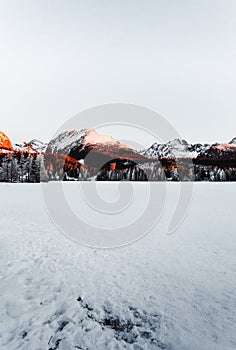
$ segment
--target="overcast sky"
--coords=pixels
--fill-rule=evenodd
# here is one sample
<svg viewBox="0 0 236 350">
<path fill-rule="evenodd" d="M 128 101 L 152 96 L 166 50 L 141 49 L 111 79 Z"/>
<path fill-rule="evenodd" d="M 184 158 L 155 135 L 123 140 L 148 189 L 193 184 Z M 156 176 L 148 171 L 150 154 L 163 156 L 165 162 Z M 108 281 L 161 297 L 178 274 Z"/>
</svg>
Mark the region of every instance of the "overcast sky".
<svg viewBox="0 0 236 350">
<path fill-rule="evenodd" d="M 156 111 L 169 120 L 189 142 L 203 142 L 228 141 L 236 135 L 236 0 L 145 0 L 141 1 L 135 0 L 82 0 L 0 0 L 0 127 L 10 138 L 14 142 L 36 138 L 46 141 L 50 139 L 58 128 L 69 118 L 89 107 L 112 102 L 126 102 L 141 105 Z M 145 136 L 144 145 L 152 142 Z"/>
</svg>

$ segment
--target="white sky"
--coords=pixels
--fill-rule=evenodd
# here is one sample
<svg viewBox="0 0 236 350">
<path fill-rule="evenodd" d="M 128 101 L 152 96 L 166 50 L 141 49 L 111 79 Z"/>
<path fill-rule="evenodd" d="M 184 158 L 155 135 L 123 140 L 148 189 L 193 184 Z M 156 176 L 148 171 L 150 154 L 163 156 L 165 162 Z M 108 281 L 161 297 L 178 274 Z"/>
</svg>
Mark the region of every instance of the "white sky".
<svg viewBox="0 0 236 350">
<path fill-rule="evenodd" d="M 236 0 L 230 0 L 152 0 L 106 0 L 94 1 L 66 0 L 0 0 L 0 130 L 4 131 L 14 143 L 35 138 L 48 141 L 59 127 L 69 118 L 89 107 L 112 102 L 128 102 L 151 108 L 167 118 L 179 131 L 182 137 L 191 142 L 221 142 L 228 141 L 236 136 Z M 149 145 L 152 140 L 145 136 L 141 143 Z M 119 130 L 117 128 L 115 137 L 119 137 Z M 120 138 L 124 137 L 121 129 Z"/>
</svg>

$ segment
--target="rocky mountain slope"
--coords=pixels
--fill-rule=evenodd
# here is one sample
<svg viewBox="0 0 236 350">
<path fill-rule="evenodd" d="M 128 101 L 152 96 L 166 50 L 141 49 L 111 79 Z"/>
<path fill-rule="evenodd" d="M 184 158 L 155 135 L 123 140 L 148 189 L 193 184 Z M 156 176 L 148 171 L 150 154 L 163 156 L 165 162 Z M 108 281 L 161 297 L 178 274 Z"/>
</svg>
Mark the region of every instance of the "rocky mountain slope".
<svg viewBox="0 0 236 350">
<path fill-rule="evenodd" d="M 47 143 L 42 142 L 36 139 L 33 139 L 27 143 L 25 142 L 20 144 L 16 143 L 14 145 L 14 150 L 19 151 L 27 152 L 29 148 L 31 151 L 32 152 L 37 152 L 41 153 L 45 152 L 45 151 L 47 147 Z"/>
<path fill-rule="evenodd" d="M 59 134 L 57 137 L 50 141 L 46 149 L 46 153 L 61 154 L 68 155 L 73 158 L 79 161 L 84 161 L 88 164 L 95 167 L 102 165 L 109 161 L 117 159 L 127 159 L 132 161 L 137 162 L 145 161 L 145 157 L 134 150 L 121 143 L 110 136 L 104 135 L 101 134 L 92 129 L 83 129 L 79 131 L 74 130 L 70 131 L 65 131 Z"/>
<path fill-rule="evenodd" d="M 165 144 L 161 144 L 155 143 L 146 150 L 142 151 L 141 154 L 148 158 L 169 158 L 173 159 L 180 158 L 191 158 L 191 159 L 195 158 L 202 152 L 203 152 L 209 148 L 210 148 L 210 145 L 206 144 L 202 145 L 203 144 L 189 144 L 187 141 L 179 139 L 174 139 L 173 141 L 169 141 L 169 142 Z"/>
<path fill-rule="evenodd" d="M 13 150 L 12 144 L 10 140 L 6 135 L 4 132 L 0 131 L 0 148 L 1 150 L 5 150 L 12 151 L 12 148 Z"/>
</svg>

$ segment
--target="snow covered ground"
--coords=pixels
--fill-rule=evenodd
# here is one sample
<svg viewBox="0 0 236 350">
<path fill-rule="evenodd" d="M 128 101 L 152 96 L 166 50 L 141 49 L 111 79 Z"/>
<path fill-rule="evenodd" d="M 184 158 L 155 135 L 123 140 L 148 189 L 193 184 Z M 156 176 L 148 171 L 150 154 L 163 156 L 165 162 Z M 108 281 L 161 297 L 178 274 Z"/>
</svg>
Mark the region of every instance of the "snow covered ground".
<svg viewBox="0 0 236 350">
<path fill-rule="evenodd" d="M 194 183 L 194 197 L 188 216 L 180 228 L 172 235 L 166 235 L 169 219 L 174 206 L 177 184 L 169 183 L 168 188 L 169 195 L 166 210 L 159 224 L 147 235 L 136 243 L 122 248 L 110 250 L 102 250 L 85 247 L 71 241 L 56 229 L 45 211 L 39 184 L 0 184 L 1 207 L 0 216 L 0 317 L 1 321 L 0 334 L 0 348 L 4 350 L 28 349 L 32 350 L 75 349 L 103 350 L 108 349 L 222 350 L 236 350 L 236 224 L 235 209 L 236 187 L 234 183 Z M 65 185 L 69 188 L 77 187 L 77 182 Z M 145 183 L 138 183 L 133 186 L 146 187 Z"/>
</svg>

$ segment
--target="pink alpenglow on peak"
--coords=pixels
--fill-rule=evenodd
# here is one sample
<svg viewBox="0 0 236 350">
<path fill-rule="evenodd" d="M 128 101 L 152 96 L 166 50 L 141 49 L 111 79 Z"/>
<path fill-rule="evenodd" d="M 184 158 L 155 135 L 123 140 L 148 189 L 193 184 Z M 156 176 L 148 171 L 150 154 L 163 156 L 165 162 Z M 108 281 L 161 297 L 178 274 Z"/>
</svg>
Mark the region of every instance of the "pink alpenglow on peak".
<svg viewBox="0 0 236 350">
<path fill-rule="evenodd" d="M 87 134 L 85 137 L 84 142 L 90 144 L 102 144 L 106 143 L 119 144 L 119 142 L 112 137 L 107 135 L 104 135 L 96 132 L 95 130 L 91 129 L 87 129 Z"/>
</svg>

